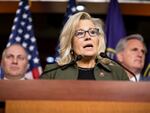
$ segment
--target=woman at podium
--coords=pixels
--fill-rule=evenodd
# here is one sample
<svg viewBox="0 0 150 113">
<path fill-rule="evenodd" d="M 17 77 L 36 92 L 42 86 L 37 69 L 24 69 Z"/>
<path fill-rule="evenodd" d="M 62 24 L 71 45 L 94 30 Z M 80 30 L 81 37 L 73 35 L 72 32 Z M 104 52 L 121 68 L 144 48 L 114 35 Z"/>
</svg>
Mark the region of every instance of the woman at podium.
<svg viewBox="0 0 150 113">
<path fill-rule="evenodd" d="M 102 23 L 97 23 L 88 13 L 84 12 L 79 12 L 70 17 L 64 26 L 60 35 L 60 39 L 59 43 L 60 47 L 59 52 L 60 55 L 57 60 L 55 64 L 50 64 L 46 65 L 46 67 L 43 73 L 40 78 L 41 79 L 47 79 L 68 80 L 129 80 L 129 79 L 126 73 L 123 68 L 117 65 L 116 65 L 110 60 L 106 58 L 103 58 L 100 54 L 105 52 L 106 45 L 105 42 L 105 37 L 103 29 Z"/>
</svg>

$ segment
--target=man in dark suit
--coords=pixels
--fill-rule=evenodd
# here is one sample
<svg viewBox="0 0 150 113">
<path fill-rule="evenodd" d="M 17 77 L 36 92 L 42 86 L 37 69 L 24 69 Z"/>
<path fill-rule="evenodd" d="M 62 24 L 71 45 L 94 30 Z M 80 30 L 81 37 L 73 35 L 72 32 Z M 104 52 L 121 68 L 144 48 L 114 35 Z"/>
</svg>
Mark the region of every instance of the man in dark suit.
<svg viewBox="0 0 150 113">
<path fill-rule="evenodd" d="M 5 49 L 2 55 L 1 65 L 2 69 L 4 72 L 4 78 L 2 79 L 6 80 L 10 80 L 14 79 L 25 80 L 25 74 L 27 70 L 28 66 L 28 55 L 26 51 L 22 45 L 18 44 L 15 44 L 11 45 Z"/>
<path fill-rule="evenodd" d="M 148 79 L 150 80 L 149 78 L 146 78 L 141 75 L 141 73 L 145 63 L 145 56 L 147 52 L 147 49 L 144 43 L 144 41 L 143 37 L 139 34 L 133 34 L 128 36 L 127 36 L 121 39 L 118 43 L 116 47 L 116 56 L 119 62 L 132 72 L 134 73 L 137 79 L 137 81 L 144 80 L 148 80 Z M 129 76 L 130 81 L 136 81 L 132 74 L 127 72 L 128 74 L 128 78 Z"/>
</svg>

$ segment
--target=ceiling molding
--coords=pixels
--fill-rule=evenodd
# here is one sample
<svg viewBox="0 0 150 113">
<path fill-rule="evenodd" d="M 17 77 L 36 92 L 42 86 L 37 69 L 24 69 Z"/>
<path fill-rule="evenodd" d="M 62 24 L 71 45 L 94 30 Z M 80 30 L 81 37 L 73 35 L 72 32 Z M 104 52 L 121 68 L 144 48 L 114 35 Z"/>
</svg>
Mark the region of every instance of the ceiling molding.
<svg viewBox="0 0 150 113">
<path fill-rule="evenodd" d="M 31 9 L 32 13 L 64 13 L 66 10 L 67 2 L 58 2 L 40 1 L 34 1 L 33 0 Z M 123 15 L 133 15 L 146 16 L 150 16 L 150 4 L 140 3 L 120 3 L 120 5 L 121 11 Z M 108 1 L 107 3 L 101 2 L 102 3 L 90 2 L 85 2 L 81 1 L 83 2 L 78 2 L 84 4 L 86 6 L 87 12 L 95 14 L 106 14 L 108 6 Z M 0 13 L 15 13 L 18 7 L 18 1 L 8 1 L 4 0 L 6 1 L 0 1 Z"/>
</svg>

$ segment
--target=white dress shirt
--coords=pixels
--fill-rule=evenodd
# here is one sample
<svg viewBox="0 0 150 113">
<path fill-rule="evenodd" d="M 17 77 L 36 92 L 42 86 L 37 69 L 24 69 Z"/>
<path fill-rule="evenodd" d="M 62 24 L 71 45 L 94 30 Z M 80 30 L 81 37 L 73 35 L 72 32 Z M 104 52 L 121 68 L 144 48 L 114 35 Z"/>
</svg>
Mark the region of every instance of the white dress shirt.
<svg viewBox="0 0 150 113">
<path fill-rule="evenodd" d="M 137 79 L 137 82 L 139 82 L 141 74 L 140 76 L 140 73 L 135 75 Z M 135 77 L 131 77 L 130 80 L 130 81 L 135 82 L 136 82 L 136 81 Z"/>
</svg>

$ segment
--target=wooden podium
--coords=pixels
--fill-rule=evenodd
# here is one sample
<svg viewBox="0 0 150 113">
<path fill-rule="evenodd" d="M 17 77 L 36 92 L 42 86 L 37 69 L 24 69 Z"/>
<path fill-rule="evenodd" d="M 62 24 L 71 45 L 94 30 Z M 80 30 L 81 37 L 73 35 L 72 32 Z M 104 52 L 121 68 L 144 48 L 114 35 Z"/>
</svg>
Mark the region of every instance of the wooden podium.
<svg viewBox="0 0 150 113">
<path fill-rule="evenodd" d="M 0 101 L 5 101 L 6 105 L 5 106 L 5 112 L 8 113 L 150 113 L 150 82 L 141 82 L 135 83 L 127 81 L 88 81 L 70 80 L 72 81 L 66 80 L 28 80 L 22 81 L 16 80 L 0 80 Z"/>
</svg>

